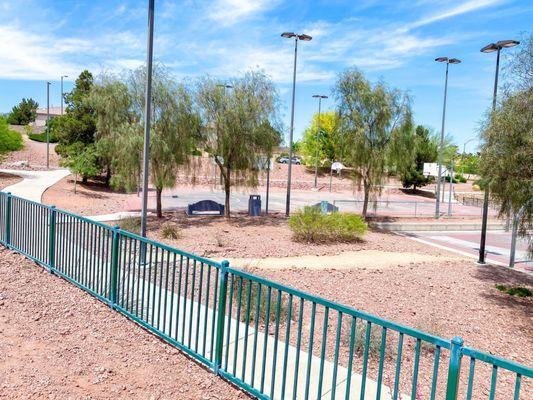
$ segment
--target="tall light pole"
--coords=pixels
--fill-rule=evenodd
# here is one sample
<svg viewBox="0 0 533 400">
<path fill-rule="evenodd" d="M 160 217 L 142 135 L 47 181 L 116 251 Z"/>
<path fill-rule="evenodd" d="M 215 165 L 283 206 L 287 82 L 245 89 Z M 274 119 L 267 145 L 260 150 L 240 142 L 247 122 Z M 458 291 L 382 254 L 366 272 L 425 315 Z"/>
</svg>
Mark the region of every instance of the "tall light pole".
<svg viewBox="0 0 533 400">
<path fill-rule="evenodd" d="M 291 32 L 285 32 L 280 35 L 284 38 L 294 39 L 295 43 L 294 52 L 293 79 L 292 91 L 291 114 L 290 130 L 289 143 L 289 152 L 288 175 L 287 187 L 286 208 L 286 216 L 288 217 L 290 213 L 290 200 L 291 182 L 292 160 L 292 147 L 293 143 L 294 121 L 295 94 L 296 80 L 297 54 L 298 42 L 299 40 L 306 41 L 311 41 L 312 37 L 308 35 L 304 34 L 298 34 Z"/>
<path fill-rule="evenodd" d="M 49 149 L 50 139 L 49 130 L 50 110 L 50 88 L 51 82 L 47 82 L 47 108 L 46 129 L 46 141 L 47 145 L 46 154 L 46 164 L 48 170 L 49 168 Z"/>
<path fill-rule="evenodd" d="M 513 47 L 519 44 L 521 42 L 514 40 L 503 40 L 495 43 L 491 43 L 480 50 L 483 53 L 488 53 L 497 52 L 495 76 L 493 94 L 492 109 L 492 113 L 495 113 L 496 107 L 498 81 L 500 57 L 500 53 L 503 48 Z M 485 253 L 486 237 L 488 214 L 489 192 L 489 184 L 487 181 L 485 184 L 483 209 L 482 224 L 479 253 L 478 264 L 485 264 Z"/>
<path fill-rule="evenodd" d="M 443 154 L 444 136 L 445 124 L 446 106 L 447 96 L 448 74 L 449 64 L 458 64 L 462 61 L 456 58 L 440 57 L 435 59 L 435 61 L 440 62 L 445 62 L 446 64 L 445 80 L 444 97 L 443 109 L 441 130 L 438 160 L 439 165 L 438 168 L 437 189 L 436 198 L 435 219 L 440 217 L 440 194 L 442 174 L 442 160 Z"/>
<path fill-rule="evenodd" d="M 146 79 L 145 104 L 144 121 L 144 136 L 143 159 L 143 192 L 141 218 L 141 236 L 146 237 L 147 214 L 148 202 L 149 159 L 150 141 L 151 108 L 152 74 L 153 52 L 154 20 L 154 4 L 155 0 L 149 0 L 148 19 L 147 52 Z"/>
<path fill-rule="evenodd" d="M 316 140 L 315 161 L 315 167 L 314 186 L 315 190 L 317 188 L 318 166 L 318 158 L 319 140 L 320 132 L 321 126 L 320 128 L 321 108 L 321 103 L 322 99 L 325 99 L 329 97 L 325 95 L 314 95 L 311 97 L 316 98 L 318 98 L 318 114 L 317 129 Z"/>
<path fill-rule="evenodd" d="M 63 115 L 64 111 L 64 105 L 63 107 L 64 101 L 64 97 L 63 82 L 64 78 L 65 78 L 69 77 L 67 75 L 63 75 L 62 77 L 61 75 L 61 115 Z"/>
</svg>

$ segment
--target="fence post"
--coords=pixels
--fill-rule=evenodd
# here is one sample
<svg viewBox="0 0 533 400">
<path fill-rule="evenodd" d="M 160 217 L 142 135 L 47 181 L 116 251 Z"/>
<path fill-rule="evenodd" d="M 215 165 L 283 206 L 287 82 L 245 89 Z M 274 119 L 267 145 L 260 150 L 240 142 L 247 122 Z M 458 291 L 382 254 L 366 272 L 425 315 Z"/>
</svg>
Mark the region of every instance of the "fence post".
<svg viewBox="0 0 533 400">
<path fill-rule="evenodd" d="M 457 400 L 460 373 L 462 354 L 462 350 L 464 341 L 461 337 L 456 337 L 451 340 L 451 348 L 449 365 L 448 374 L 446 394 L 446 400 Z"/>
<path fill-rule="evenodd" d="M 10 191 L 7 194 L 6 202 L 6 206 L 5 227 L 5 239 L 6 245 L 9 249 L 10 248 L 11 240 L 11 200 L 12 196 Z"/>
<path fill-rule="evenodd" d="M 55 249 L 56 215 L 56 207 L 52 205 L 50 209 L 49 230 L 49 265 L 50 273 L 53 274 L 55 266 Z"/>
<path fill-rule="evenodd" d="M 116 303 L 117 295 L 118 266 L 119 246 L 120 232 L 120 228 L 117 224 L 113 229 L 112 243 L 111 266 L 111 270 L 109 288 L 109 297 L 110 305 L 113 309 Z"/>
<path fill-rule="evenodd" d="M 221 264 L 219 300 L 218 303 L 217 317 L 216 342 L 215 354 L 213 367 L 215 374 L 219 375 L 219 370 L 221 366 L 222 362 L 224 331 L 225 315 L 227 291 L 227 285 L 228 287 L 227 279 L 229 263 L 226 259 Z"/>
</svg>

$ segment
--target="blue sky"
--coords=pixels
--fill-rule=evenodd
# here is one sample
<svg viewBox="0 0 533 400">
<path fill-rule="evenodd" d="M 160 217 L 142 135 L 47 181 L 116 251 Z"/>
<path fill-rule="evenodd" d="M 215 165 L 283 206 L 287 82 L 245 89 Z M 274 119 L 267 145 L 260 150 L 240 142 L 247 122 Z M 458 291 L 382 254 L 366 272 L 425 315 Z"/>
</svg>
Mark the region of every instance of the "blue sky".
<svg viewBox="0 0 533 400">
<path fill-rule="evenodd" d="M 297 89 L 295 135 L 299 138 L 317 107 L 313 94 L 330 94 L 338 72 L 355 65 L 374 81 L 381 78 L 391 85 L 407 91 L 412 95 L 416 122 L 440 130 L 445 65 L 432 61 L 439 56 L 462 58 L 463 64 L 450 66 L 449 90 L 446 132 L 453 136 L 460 147 L 468 139 L 477 135 L 478 124 L 491 101 L 495 56 L 479 53 L 481 47 L 492 41 L 518 38 L 532 27 L 533 3 L 528 1 L 494 0 L 401 0 L 391 1 L 369 0 L 321 0 L 317 1 L 241 0 L 156 0 L 156 36 L 154 56 L 174 72 L 177 78 L 189 80 L 206 73 L 222 79 L 238 75 L 247 69 L 259 67 L 269 74 L 278 87 L 282 101 L 283 122 L 289 126 L 290 87 L 292 74 L 293 42 L 279 37 L 284 30 L 313 35 L 313 40 L 300 45 Z M 59 76 L 70 75 L 64 86 L 69 91 L 75 78 L 84 67 L 96 74 L 103 71 L 118 72 L 141 65 L 145 58 L 146 36 L 146 0 L 0 0 L 0 112 L 6 112 L 23 97 L 32 97 L 45 106 L 45 80 L 53 81 L 51 103 L 58 106 L 60 101 Z M 323 109 L 334 109 L 333 98 L 323 102 Z M 466 149 L 473 150 L 477 144 L 474 140 Z"/>
</svg>

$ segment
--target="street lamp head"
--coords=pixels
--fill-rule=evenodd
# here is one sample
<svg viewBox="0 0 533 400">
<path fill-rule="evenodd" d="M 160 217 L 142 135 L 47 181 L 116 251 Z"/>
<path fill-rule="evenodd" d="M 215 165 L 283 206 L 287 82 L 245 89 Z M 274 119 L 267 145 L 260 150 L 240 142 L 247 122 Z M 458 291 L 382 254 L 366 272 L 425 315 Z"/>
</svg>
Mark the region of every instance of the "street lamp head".
<svg viewBox="0 0 533 400">
<path fill-rule="evenodd" d="M 68 75 L 62 75 L 61 78 L 68 78 Z"/>
<path fill-rule="evenodd" d="M 281 34 L 282 37 L 287 38 L 296 38 L 296 40 L 307 41 L 311 41 L 312 39 L 312 37 L 308 35 L 304 34 L 297 34 L 293 32 L 285 32 Z"/>
<path fill-rule="evenodd" d="M 515 40 L 502 40 L 504 41 L 499 41 L 495 43 L 491 43 L 482 48 L 480 51 L 484 53 L 489 53 L 497 51 L 503 49 L 501 48 L 506 48 L 513 47 L 519 44 L 520 44 L 520 42 Z"/>
<path fill-rule="evenodd" d="M 457 64 L 461 63 L 461 60 L 460 60 L 456 58 L 451 58 L 453 59 L 449 59 L 448 62 L 451 64 Z"/>
<path fill-rule="evenodd" d="M 498 46 L 502 48 L 507 48 L 516 46 L 520 44 L 520 42 L 515 40 L 502 40 L 504 41 L 499 41 L 495 44 Z"/>
<path fill-rule="evenodd" d="M 313 98 L 318 98 L 325 99 L 329 97 L 325 95 L 324 95 L 312 95 Z"/>
<path fill-rule="evenodd" d="M 435 59 L 435 61 L 440 62 L 448 62 L 448 57 L 439 57 Z"/>
<path fill-rule="evenodd" d="M 282 37 L 287 38 L 293 38 L 297 36 L 294 32 L 285 32 L 281 34 Z"/>
</svg>

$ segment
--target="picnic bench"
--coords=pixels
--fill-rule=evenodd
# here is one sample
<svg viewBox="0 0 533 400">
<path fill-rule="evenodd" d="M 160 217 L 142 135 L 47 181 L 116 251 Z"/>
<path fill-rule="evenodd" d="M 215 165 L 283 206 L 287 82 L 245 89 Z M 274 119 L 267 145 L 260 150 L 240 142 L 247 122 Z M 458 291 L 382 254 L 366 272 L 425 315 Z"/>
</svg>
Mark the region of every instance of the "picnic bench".
<svg viewBox="0 0 533 400">
<path fill-rule="evenodd" d="M 187 213 L 188 216 L 200 216 L 207 215 L 224 216 L 224 205 L 223 205 L 212 200 L 203 200 L 189 205 L 188 204 Z"/>
</svg>

